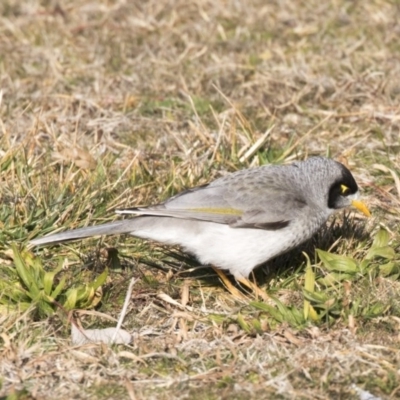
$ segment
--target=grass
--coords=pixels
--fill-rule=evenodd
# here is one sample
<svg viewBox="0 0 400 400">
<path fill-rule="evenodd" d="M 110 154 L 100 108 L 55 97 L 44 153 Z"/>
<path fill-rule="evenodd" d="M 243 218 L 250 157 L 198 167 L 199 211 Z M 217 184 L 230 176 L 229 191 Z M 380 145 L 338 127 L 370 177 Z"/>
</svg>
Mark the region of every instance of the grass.
<svg viewBox="0 0 400 400">
<path fill-rule="evenodd" d="M 14 398 L 138 399 L 143 398 L 273 398 L 292 399 L 361 398 L 360 389 L 383 399 L 399 397 L 399 326 L 400 166 L 398 6 L 396 1 L 337 2 L 231 2 L 179 1 L 116 2 L 77 0 L 64 3 L 6 0 L 0 3 L 0 396 Z M 39 249 L 27 249 L 28 240 L 54 231 L 114 220 L 115 208 L 159 202 L 188 187 L 203 184 L 227 172 L 267 163 L 284 163 L 316 154 L 328 155 L 349 165 L 374 216 L 368 221 L 355 212 L 339 213 L 309 242 L 255 271 L 256 282 L 272 297 L 267 304 L 244 290 L 245 300 L 233 299 L 212 271 L 181 251 L 127 237 L 104 237 Z M 104 316 L 118 317 L 131 276 L 138 278 L 123 326 L 134 336 L 131 345 L 73 345 L 70 339 L 71 317 L 87 328 L 116 326 Z"/>
</svg>

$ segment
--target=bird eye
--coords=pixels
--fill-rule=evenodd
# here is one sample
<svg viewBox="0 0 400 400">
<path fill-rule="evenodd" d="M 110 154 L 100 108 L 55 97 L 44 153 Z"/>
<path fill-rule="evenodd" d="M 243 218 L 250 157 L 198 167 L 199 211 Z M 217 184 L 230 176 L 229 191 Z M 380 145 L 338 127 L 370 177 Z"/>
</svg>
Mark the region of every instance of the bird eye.
<svg viewBox="0 0 400 400">
<path fill-rule="evenodd" d="M 341 194 L 344 195 L 348 195 L 350 190 L 346 185 L 342 184 L 340 186 L 341 190 Z"/>
</svg>

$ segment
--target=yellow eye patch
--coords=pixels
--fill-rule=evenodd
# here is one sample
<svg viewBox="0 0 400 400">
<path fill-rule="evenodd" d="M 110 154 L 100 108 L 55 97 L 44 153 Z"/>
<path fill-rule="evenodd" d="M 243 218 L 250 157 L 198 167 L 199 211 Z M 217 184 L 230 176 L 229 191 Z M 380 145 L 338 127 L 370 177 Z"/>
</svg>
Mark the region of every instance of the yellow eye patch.
<svg viewBox="0 0 400 400">
<path fill-rule="evenodd" d="M 342 184 L 340 187 L 341 187 L 341 191 L 342 195 L 344 195 L 348 193 L 350 189 L 346 186 Z"/>
</svg>

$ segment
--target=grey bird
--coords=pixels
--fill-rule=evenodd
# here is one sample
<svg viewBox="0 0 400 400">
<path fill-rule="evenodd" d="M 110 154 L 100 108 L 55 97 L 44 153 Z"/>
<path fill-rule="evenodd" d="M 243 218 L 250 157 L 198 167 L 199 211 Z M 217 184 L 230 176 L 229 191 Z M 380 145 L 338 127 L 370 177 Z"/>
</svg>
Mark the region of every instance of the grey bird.
<svg viewBox="0 0 400 400">
<path fill-rule="evenodd" d="M 187 190 L 157 205 L 119 210 L 117 214 L 134 214 L 134 217 L 97 226 L 87 227 L 55 234 L 32 240 L 32 245 L 43 245 L 94 236 L 127 233 L 136 237 L 147 239 L 171 245 L 179 245 L 185 250 L 195 255 L 202 264 L 208 264 L 223 270 L 229 270 L 237 280 L 246 280 L 253 269 L 278 255 L 288 251 L 310 238 L 327 220 L 334 212 L 352 205 L 369 217 L 369 211 L 365 204 L 359 200 L 359 192 L 357 184 L 352 174 L 343 164 L 324 157 L 313 157 L 304 161 L 296 162 L 289 165 L 269 165 L 237 171 L 217 179 L 208 184 Z"/>
</svg>

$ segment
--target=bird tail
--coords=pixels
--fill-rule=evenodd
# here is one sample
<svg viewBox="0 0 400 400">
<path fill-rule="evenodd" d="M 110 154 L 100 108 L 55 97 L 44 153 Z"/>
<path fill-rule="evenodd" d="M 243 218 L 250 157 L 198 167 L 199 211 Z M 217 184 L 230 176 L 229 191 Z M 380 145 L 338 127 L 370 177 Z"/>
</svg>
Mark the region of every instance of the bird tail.
<svg viewBox="0 0 400 400">
<path fill-rule="evenodd" d="M 93 236 L 104 235 L 108 235 L 128 233 L 134 230 L 133 226 L 135 218 L 131 218 L 133 219 L 128 219 L 104 224 L 102 225 L 86 227 L 67 231 L 55 234 L 53 234 L 36 239 L 30 241 L 30 244 L 35 246 L 40 245 L 45 245 L 53 243 L 59 243 L 72 240 L 85 238 Z"/>
</svg>

